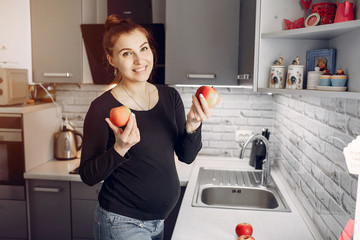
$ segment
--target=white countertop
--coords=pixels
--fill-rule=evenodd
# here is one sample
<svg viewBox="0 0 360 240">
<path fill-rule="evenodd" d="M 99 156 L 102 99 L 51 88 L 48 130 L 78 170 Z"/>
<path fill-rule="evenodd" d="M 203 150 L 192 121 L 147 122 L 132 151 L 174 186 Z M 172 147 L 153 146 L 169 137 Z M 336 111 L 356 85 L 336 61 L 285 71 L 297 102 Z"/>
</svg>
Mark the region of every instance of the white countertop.
<svg viewBox="0 0 360 240">
<path fill-rule="evenodd" d="M 24 173 L 24 178 L 27 179 L 50 180 L 73 181 L 81 181 L 79 174 L 70 174 L 69 172 L 78 167 L 80 163 L 80 159 L 78 158 L 73 160 L 52 160 L 44 163 L 36 167 L 29 170 Z M 181 186 L 186 186 L 187 182 L 190 177 L 192 169 L 194 163 L 189 165 L 181 162 L 176 159 L 175 162 Z"/>
<path fill-rule="evenodd" d="M 55 105 L 52 103 L 39 102 L 36 102 L 32 103 L 23 104 L 4 106 L 0 106 L 0 112 L 3 113 L 22 113 L 22 114 L 26 113 L 31 112 L 42 109 L 53 107 Z"/>
<path fill-rule="evenodd" d="M 318 232 L 315 238 L 311 233 L 291 196 L 292 193 L 286 187 L 278 174 L 273 171 L 272 176 L 290 208 L 292 212 L 276 212 L 212 208 L 196 207 L 192 207 L 192 203 L 198 172 L 201 167 L 211 167 L 223 169 L 238 169 L 245 170 L 254 169 L 249 166 L 248 161 L 235 158 L 213 157 L 209 157 L 199 156 L 194 165 L 193 170 L 186 189 L 174 231 L 172 236 L 172 240 L 197 240 L 201 239 L 212 240 L 237 240 L 235 228 L 238 223 L 245 222 L 252 224 L 254 230 L 253 237 L 257 240 L 279 239 L 283 240 L 287 239 L 291 240 L 304 239 L 309 240 L 314 239 L 319 240 Z"/>
<path fill-rule="evenodd" d="M 24 173 L 24 178 L 27 179 L 49 180 L 72 181 L 81 181 L 80 176 L 81 175 L 75 174 L 70 174 L 70 170 L 71 171 L 79 166 L 80 160 L 78 157 L 77 159 L 71 160 L 52 160 L 44 163 L 36 167 L 29 170 Z"/>
</svg>

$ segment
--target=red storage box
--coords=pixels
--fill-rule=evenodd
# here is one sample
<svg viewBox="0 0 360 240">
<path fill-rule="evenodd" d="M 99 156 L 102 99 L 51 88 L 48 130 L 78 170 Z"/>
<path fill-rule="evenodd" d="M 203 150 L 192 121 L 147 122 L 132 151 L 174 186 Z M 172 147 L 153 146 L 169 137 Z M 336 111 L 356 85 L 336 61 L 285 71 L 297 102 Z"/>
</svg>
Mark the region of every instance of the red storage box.
<svg viewBox="0 0 360 240">
<path fill-rule="evenodd" d="M 317 13 L 320 15 L 321 19 L 321 24 L 326 24 L 333 23 L 335 18 L 336 6 L 336 4 L 334 3 L 318 3 L 312 5 L 312 13 Z"/>
</svg>

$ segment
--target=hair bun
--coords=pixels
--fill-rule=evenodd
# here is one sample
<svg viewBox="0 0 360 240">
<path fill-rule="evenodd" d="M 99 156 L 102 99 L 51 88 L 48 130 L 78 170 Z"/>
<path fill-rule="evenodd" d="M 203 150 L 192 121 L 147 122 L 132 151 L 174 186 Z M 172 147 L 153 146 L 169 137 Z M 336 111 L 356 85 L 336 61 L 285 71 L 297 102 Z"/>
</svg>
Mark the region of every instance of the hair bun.
<svg viewBox="0 0 360 240">
<path fill-rule="evenodd" d="M 108 31 L 113 27 L 121 23 L 123 20 L 119 15 L 115 14 L 112 14 L 108 16 L 105 23 L 105 30 Z"/>
</svg>

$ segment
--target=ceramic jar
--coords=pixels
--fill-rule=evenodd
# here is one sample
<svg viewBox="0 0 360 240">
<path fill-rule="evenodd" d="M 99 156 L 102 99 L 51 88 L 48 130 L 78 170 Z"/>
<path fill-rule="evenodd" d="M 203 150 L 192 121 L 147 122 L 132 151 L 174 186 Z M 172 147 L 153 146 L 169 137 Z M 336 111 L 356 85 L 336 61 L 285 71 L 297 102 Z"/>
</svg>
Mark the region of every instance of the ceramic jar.
<svg viewBox="0 0 360 240">
<path fill-rule="evenodd" d="M 320 86 L 331 86 L 331 75 L 321 75 L 320 78 Z"/>
<path fill-rule="evenodd" d="M 345 75 L 332 75 L 331 78 L 331 85 L 335 87 L 345 87 L 347 82 L 347 76 Z"/>
<path fill-rule="evenodd" d="M 269 87 L 272 88 L 285 88 L 286 69 L 286 67 L 285 66 L 277 65 L 273 65 L 275 66 L 271 66 L 270 74 L 270 78 Z"/>
<path fill-rule="evenodd" d="M 288 68 L 287 76 L 286 87 L 288 89 L 303 89 L 304 73 L 304 65 L 289 65 Z"/>
<path fill-rule="evenodd" d="M 307 89 L 317 89 L 316 87 L 320 85 L 320 77 L 322 74 L 322 72 L 318 66 L 317 68 L 316 66 L 315 71 L 309 71 L 307 77 Z"/>
</svg>

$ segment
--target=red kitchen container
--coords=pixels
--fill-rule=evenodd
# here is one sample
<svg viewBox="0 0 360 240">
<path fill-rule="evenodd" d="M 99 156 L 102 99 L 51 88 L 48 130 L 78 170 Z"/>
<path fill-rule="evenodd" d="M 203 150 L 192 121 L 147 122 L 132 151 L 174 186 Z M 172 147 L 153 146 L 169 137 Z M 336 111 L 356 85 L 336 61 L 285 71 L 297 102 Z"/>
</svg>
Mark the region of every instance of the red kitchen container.
<svg viewBox="0 0 360 240">
<path fill-rule="evenodd" d="M 312 5 L 312 13 L 317 13 L 320 15 L 321 19 L 321 24 L 325 24 L 334 23 L 336 8 L 336 4 L 334 3 L 318 3 Z"/>
</svg>

